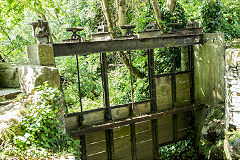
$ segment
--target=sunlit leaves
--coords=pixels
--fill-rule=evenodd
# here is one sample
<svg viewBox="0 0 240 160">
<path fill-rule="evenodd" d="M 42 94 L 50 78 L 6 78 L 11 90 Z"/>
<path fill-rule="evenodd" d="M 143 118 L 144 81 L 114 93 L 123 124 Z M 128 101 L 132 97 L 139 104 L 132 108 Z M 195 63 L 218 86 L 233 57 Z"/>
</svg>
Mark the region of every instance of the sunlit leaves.
<svg viewBox="0 0 240 160">
<path fill-rule="evenodd" d="M 14 1 L 15 0 L 8 0 L 6 1 L 10 4 L 8 5 L 12 5 Z"/>
</svg>

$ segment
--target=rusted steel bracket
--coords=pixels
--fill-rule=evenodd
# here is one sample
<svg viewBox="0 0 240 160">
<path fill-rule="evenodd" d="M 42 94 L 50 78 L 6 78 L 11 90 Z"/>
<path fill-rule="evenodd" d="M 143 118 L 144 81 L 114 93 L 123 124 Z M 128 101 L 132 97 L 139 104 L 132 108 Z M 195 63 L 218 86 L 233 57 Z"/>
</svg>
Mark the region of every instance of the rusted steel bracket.
<svg viewBox="0 0 240 160">
<path fill-rule="evenodd" d="M 127 31 L 124 36 L 129 36 L 133 35 L 133 33 L 132 29 L 133 29 L 137 26 L 135 25 L 123 25 L 119 27 L 122 29 L 126 29 Z"/>
<path fill-rule="evenodd" d="M 36 36 L 37 42 L 37 44 L 45 44 L 49 43 L 49 29 L 48 22 L 45 22 L 41 20 L 36 21 L 38 22 L 33 22 L 31 23 L 32 27 L 32 33 L 35 38 Z M 39 32 L 37 33 L 36 34 L 36 29 L 39 28 L 40 28 Z"/>
<path fill-rule="evenodd" d="M 71 38 L 69 39 L 62 40 L 64 44 L 65 43 L 78 43 L 82 41 L 81 38 L 81 36 L 77 34 L 78 31 L 82 31 L 83 29 L 83 27 L 75 27 L 73 28 L 66 28 L 66 31 L 71 32 L 72 32 Z"/>
<path fill-rule="evenodd" d="M 153 31 L 160 31 L 158 25 L 154 23 L 149 23 L 151 24 L 146 25 L 146 31 L 145 29 L 146 32 Z"/>
<path fill-rule="evenodd" d="M 108 31 L 108 26 L 103 22 L 101 22 L 97 28 L 97 33 L 93 34 L 92 35 L 92 41 L 108 41 L 112 39 L 112 35 L 111 32 Z"/>
</svg>

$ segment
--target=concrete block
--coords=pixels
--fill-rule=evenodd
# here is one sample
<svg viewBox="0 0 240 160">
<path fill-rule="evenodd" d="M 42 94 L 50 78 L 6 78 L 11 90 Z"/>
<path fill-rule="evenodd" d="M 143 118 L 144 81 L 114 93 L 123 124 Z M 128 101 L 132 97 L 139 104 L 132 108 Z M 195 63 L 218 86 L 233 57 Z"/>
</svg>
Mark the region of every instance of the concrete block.
<svg viewBox="0 0 240 160">
<path fill-rule="evenodd" d="M 35 65 L 48 66 L 56 66 L 54 56 L 53 49 L 52 45 L 48 44 L 36 44 L 38 45 L 34 45 L 28 46 L 26 47 L 26 51 L 28 63 Z"/>
</svg>

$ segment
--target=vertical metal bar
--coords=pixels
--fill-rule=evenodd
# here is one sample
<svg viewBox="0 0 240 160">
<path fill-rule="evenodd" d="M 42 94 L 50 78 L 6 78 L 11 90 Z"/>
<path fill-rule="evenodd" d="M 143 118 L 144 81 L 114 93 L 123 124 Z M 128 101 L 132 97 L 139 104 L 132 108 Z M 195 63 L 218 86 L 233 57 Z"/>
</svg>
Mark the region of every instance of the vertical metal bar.
<svg viewBox="0 0 240 160">
<path fill-rule="evenodd" d="M 86 152 L 87 154 L 86 147 L 86 140 L 85 135 L 83 135 L 79 137 L 80 139 L 81 151 L 82 155 L 81 153 L 81 159 L 83 160 L 87 160 L 87 157 Z M 80 102 L 81 112 L 83 111 L 82 102 L 81 90 L 80 77 L 79 68 L 78 55 L 76 55 L 77 68 L 78 84 L 79 100 Z M 83 119 L 83 115 L 81 114 L 79 117 L 79 124 L 81 127 Z"/>
<path fill-rule="evenodd" d="M 176 62 L 175 55 L 176 57 L 175 53 L 176 55 L 175 50 L 175 48 L 170 48 L 170 50 L 173 55 L 172 64 L 173 62 L 172 71 L 173 73 L 171 78 L 172 98 L 172 108 L 175 108 L 176 106 L 176 74 L 175 76 L 176 70 Z M 172 121 L 173 119 L 173 140 L 177 140 L 177 114 L 173 114 Z"/>
<path fill-rule="evenodd" d="M 101 73 L 102 81 L 103 97 L 103 105 L 105 108 L 105 121 L 107 121 L 112 120 L 110 104 L 109 97 L 108 83 L 107 66 L 107 60 L 106 53 L 101 53 L 100 57 L 101 61 Z"/>
<path fill-rule="evenodd" d="M 136 151 L 137 153 L 136 149 L 137 151 L 136 146 L 136 129 L 135 124 L 130 124 L 130 125 L 131 141 L 130 139 L 131 143 L 131 150 L 132 160 L 137 160 L 137 156 Z M 133 86 L 133 82 L 132 67 L 130 67 L 130 72 L 131 88 L 131 106 L 129 110 L 130 116 L 133 116 L 134 104 Z M 131 52 L 128 52 L 129 58 L 129 63 L 132 64 Z"/>
<path fill-rule="evenodd" d="M 86 143 L 86 139 L 85 135 L 81 135 L 83 136 L 80 136 L 80 140 L 81 150 L 81 160 L 87 160 L 87 156 Z"/>
<path fill-rule="evenodd" d="M 105 108 L 105 112 L 104 115 L 105 121 L 111 121 L 112 119 L 110 104 L 109 97 L 108 83 L 107 66 L 107 60 L 106 53 L 102 53 L 100 54 L 101 64 L 101 74 L 102 80 L 103 98 L 103 104 Z M 112 160 L 114 155 L 113 156 L 114 151 L 113 138 L 113 130 L 111 129 L 105 131 L 106 142 L 106 146 L 107 158 L 108 160 Z"/>
<path fill-rule="evenodd" d="M 155 80 L 154 65 L 154 51 L 153 49 L 149 49 L 148 52 L 148 67 L 149 85 L 150 94 L 151 104 L 151 112 L 157 112 L 156 97 L 156 84 Z M 157 119 L 153 119 L 155 120 L 151 120 L 152 137 L 153 147 L 153 160 L 158 159 L 158 124 Z"/>
<path fill-rule="evenodd" d="M 151 112 L 155 112 L 157 111 L 156 98 L 156 84 L 155 80 L 154 65 L 154 56 L 153 52 L 154 53 L 153 49 L 149 49 L 148 52 L 148 69 L 149 85 L 150 94 L 151 104 L 152 104 L 151 107 Z"/>
<path fill-rule="evenodd" d="M 105 132 L 106 142 L 106 146 L 107 160 L 111 160 L 115 159 L 113 158 L 114 154 L 112 153 L 114 153 L 113 149 L 114 151 L 113 136 L 113 131 L 111 128 L 110 130 L 106 130 Z"/>
<path fill-rule="evenodd" d="M 189 46 L 188 47 L 188 70 L 191 71 L 190 74 L 190 100 L 191 104 L 194 104 L 195 100 L 194 95 L 194 89 L 195 91 L 194 86 L 194 55 L 193 46 L 191 45 Z"/>
<path fill-rule="evenodd" d="M 193 104 L 195 103 L 195 95 L 194 91 L 195 93 L 194 82 L 194 52 L 193 47 L 194 46 L 190 45 L 188 47 L 188 69 L 190 72 L 190 77 L 189 75 L 190 81 L 190 103 Z M 192 120 L 190 124 L 191 126 L 192 124 L 192 127 L 195 133 L 194 134 L 194 138 L 192 139 L 193 143 L 193 145 L 195 149 L 197 152 L 198 155 L 199 153 L 199 136 L 196 135 L 196 134 L 198 131 L 198 127 L 196 127 L 195 116 L 194 118 L 195 113 L 193 111 L 192 116 Z"/>
<path fill-rule="evenodd" d="M 79 100 L 81 109 L 81 113 L 83 111 L 82 102 L 81 88 L 80 79 L 79 66 L 78 55 L 76 55 L 77 69 L 78 83 L 78 89 L 79 95 L 78 93 L 79 96 Z"/>
<path fill-rule="evenodd" d="M 133 91 L 134 93 L 133 88 L 133 78 L 132 71 L 132 67 L 130 67 L 130 76 L 131 90 L 131 100 L 130 115 L 134 114 L 133 113 L 134 105 L 134 98 Z M 129 51 L 128 53 L 129 57 L 129 63 L 132 64 L 131 56 L 131 52 Z"/>
</svg>

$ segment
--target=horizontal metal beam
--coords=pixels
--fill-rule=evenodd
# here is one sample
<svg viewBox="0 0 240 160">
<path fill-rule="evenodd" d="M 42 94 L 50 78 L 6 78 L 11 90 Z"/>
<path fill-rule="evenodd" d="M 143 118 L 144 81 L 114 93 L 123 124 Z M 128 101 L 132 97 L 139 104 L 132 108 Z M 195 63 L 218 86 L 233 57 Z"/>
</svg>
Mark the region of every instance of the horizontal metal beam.
<svg viewBox="0 0 240 160">
<path fill-rule="evenodd" d="M 97 125 L 91 127 L 85 128 L 79 128 L 79 130 L 73 131 L 67 131 L 74 137 L 78 137 L 76 136 L 84 135 L 87 133 L 93 132 L 102 131 L 109 129 L 112 129 L 116 127 L 132 124 L 136 124 L 135 123 L 144 121 L 149 120 L 156 119 L 172 114 L 176 114 L 182 112 L 192 111 L 200 109 L 207 106 L 200 104 L 195 105 L 193 104 L 194 105 L 189 105 L 164 111 L 152 114 L 149 114 L 136 117 L 129 118 L 121 121 L 110 122 L 108 123 Z"/>
<path fill-rule="evenodd" d="M 190 45 L 199 44 L 201 43 L 202 35 L 203 34 L 187 35 L 183 36 L 177 35 L 171 35 L 163 37 L 146 38 L 138 39 L 140 38 L 119 40 L 102 41 L 88 42 L 73 43 L 53 44 L 54 55 L 55 57 L 62 56 L 82 55 L 86 55 L 96 53 L 114 52 L 119 51 L 140 50 L 151 49 L 155 48 L 170 47 L 186 46 Z"/>
</svg>

